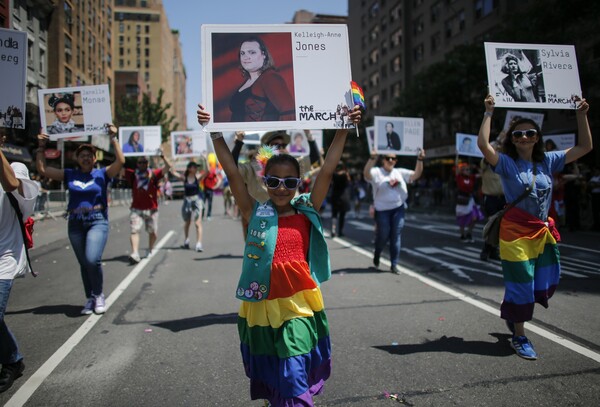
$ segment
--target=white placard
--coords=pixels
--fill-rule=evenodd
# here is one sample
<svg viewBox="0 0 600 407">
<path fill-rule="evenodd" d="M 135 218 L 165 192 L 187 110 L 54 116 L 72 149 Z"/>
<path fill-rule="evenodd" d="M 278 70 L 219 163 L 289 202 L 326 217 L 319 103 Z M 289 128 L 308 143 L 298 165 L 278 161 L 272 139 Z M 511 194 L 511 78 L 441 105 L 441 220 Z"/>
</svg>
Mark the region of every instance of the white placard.
<svg viewBox="0 0 600 407">
<path fill-rule="evenodd" d="M 40 119 L 45 132 L 49 135 L 51 140 L 68 137 L 101 134 L 108 134 L 107 124 L 112 123 L 112 117 L 108 85 L 95 85 L 64 88 L 44 89 L 38 90 L 38 100 L 40 108 Z"/>
<path fill-rule="evenodd" d="M 574 133 L 566 133 L 568 134 L 547 135 L 543 135 L 543 139 L 546 151 L 566 150 L 575 146 L 576 136 Z"/>
<path fill-rule="evenodd" d="M 212 131 L 320 129 L 329 128 L 354 127 L 347 119 L 348 111 L 353 105 L 350 89 L 351 73 L 347 28 L 345 24 L 334 25 L 322 24 L 287 24 L 283 25 L 202 25 L 203 98 L 207 109 L 213 116 L 207 127 Z M 268 67 L 270 61 L 273 69 Z"/>
<path fill-rule="evenodd" d="M 477 145 L 477 140 L 478 136 L 469 134 L 460 133 L 456 133 L 456 153 L 461 156 L 466 156 L 477 157 L 482 158 L 483 156 Z"/>
<path fill-rule="evenodd" d="M 0 98 L 0 127 L 23 129 L 25 125 L 26 99 L 25 95 L 26 83 L 27 55 L 27 33 L 8 29 L 0 28 L 0 87 L 2 90 L 2 95 Z"/>
<path fill-rule="evenodd" d="M 379 154 L 414 155 L 418 154 L 419 150 L 423 148 L 423 140 L 424 120 L 420 118 L 390 117 L 380 116 L 374 116 L 374 122 L 375 134 L 374 143 L 375 151 Z"/>
<path fill-rule="evenodd" d="M 542 130 L 542 127 L 544 118 L 544 114 L 542 113 L 527 112 L 519 111 L 508 110 L 506 114 L 503 130 L 507 131 L 510 126 L 510 124 L 514 119 L 519 118 L 524 118 L 533 120 Z"/>
<path fill-rule="evenodd" d="M 572 109 L 576 107 L 573 97 L 582 95 L 578 69 L 574 46 L 570 45 L 513 44 L 507 43 L 491 43 L 485 42 L 485 51 L 490 94 L 494 96 L 497 107 L 541 108 L 550 109 Z"/>
<path fill-rule="evenodd" d="M 131 126 L 127 127 L 119 127 L 119 140 L 124 156 L 147 156 L 158 155 L 160 151 L 161 141 L 161 126 Z"/>
<path fill-rule="evenodd" d="M 207 154 L 207 133 L 203 131 L 175 131 L 171 133 L 171 150 L 174 158 L 199 156 Z"/>
</svg>

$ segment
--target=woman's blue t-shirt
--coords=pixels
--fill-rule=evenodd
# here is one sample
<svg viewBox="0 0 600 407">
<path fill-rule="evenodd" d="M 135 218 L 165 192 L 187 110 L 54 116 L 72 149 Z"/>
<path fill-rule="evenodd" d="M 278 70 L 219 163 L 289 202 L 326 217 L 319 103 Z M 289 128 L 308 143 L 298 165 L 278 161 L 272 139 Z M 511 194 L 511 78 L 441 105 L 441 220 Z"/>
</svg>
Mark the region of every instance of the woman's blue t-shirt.
<svg viewBox="0 0 600 407">
<path fill-rule="evenodd" d="M 74 211 L 76 212 L 82 208 L 91 208 L 98 205 L 102 205 L 102 211 L 106 217 L 107 211 L 107 184 L 109 180 L 106 173 L 106 167 L 99 169 L 94 169 L 88 173 L 81 172 L 79 169 L 64 169 L 64 180 L 69 192 L 69 199 L 67 208 L 69 212 Z"/>
<path fill-rule="evenodd" d="M 521 209 L 540 219 L 546 221 L 552 200 L 552 174 L 563 170 L 565 163 L 566 151 L 560 151 L 546 152 L 543 162 L 539 163 L 535 163 L 536 167 L 536 179 L 534 189 L 520 202 L 516 206 Z M 500 175 L 506 201 L 509 203 L 514 201 L 522 194 L 526 187 L 531 186 L 533 179 L 533 167 L 534 163 L 519 158 L 516 160 L 505 154 L 499 153 L 499 160 L 494 169 L 497 174 Z"/>
</svg>

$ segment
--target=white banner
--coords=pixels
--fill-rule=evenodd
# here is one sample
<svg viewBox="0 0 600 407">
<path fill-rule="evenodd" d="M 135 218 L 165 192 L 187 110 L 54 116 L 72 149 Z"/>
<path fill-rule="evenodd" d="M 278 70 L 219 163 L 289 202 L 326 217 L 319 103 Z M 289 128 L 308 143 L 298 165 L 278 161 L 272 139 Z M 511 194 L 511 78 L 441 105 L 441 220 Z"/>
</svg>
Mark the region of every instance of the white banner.
<svg viewBox="0 0 600 407">
<path fill-rule="evenodd" d="M 161 141 L 161 126 L 131 126 L 127 127 L 119 127 L 119 140 L 124 156 L 147 156 L 158 155 L 160 151 Z"/>
<path fill-rule="evenodd" d="M 38 100 L 40 108 L 40 119 L 45 132 L 49 135 L 51 140 L 68 137 L 101 134 L 108 134 L 107 124 L 112 123 L 112 117 L 108 85 L 95 85 L 64 88 L 46 89 L 38 90 Z"/>
<path fill-rule="evenodd" d="M 473 135 L 460 133 L 456 133 L 456 154 L 462 156 L 466 156 L 477 157 L 482 158 L 483 156 L 477 145 L 477 141 L 478 135 Z"/>
<path fill-rule="evenodd" d="M 375 151 L 379 154 L 414 155 L 418 154 L 419 150 L 423 148 L 423 142 L 424 120 L 420 118 L 389 117 L 379 116 L 374 116 L 374 123 L 375 132 L 374 141 L 374 145 Z"/>
<path fill-rule="evenodd" d="M 515 119 L 524 118 L 533 120 L 538 126 L 542 129 L 544 117 L 544 113 L 539 113 L 518 111 L 508 110 L 506 114 L 503 130 L 507 131 L 510 126 L 510 123 Z"/>
<path fill-rule="evenodd" d="M 207 133 L 203 131 L 176 131 L 171 133 L 171 150 L 174 158 L 199 156 L 207 154 Z"/>
<path fill-rule="evenodd" d="M 212 120 L 207 126 L 211 131 L 313 129 L 354 127 L 347 119 L 349 110 L 353 105 L 350 89 L 351 76 L 347 26 L 322 24 L 287 24 L 283 25 L 202 25 L 202 49 L 203 100 L 207 109 L 212 115 Z"/>
<path fill-rule="evenodd" d="M 577 63 L 574 46 L 570 45 L 513 44 L 507 43 L 491 43 L 485 42 L 485 51 L 490 94 L 494 96 L 497 107 L 506 107 L 558 109 L 572 109 L 576 107 L 573 97 L 582 95 Z"/>
<path fill-rule="evenodd" d="M 0 87 L 2 90 L 2 95 L 0 98 L 0 127 L 23 129 L 25 125 L 26 99 L 25 95 L 26 83 L 27 55 L 27 33 L 8 29 L 0 28 Z"/>
</svg>

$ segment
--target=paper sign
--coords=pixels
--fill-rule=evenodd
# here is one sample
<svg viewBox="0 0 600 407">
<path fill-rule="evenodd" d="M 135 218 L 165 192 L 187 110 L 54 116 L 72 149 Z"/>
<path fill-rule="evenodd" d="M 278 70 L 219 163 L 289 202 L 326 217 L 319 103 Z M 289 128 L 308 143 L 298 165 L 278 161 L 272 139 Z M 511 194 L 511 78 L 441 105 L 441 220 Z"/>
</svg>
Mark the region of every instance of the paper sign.
<svg viewBox="0 0 600 407">
<path fill-rule="evenodd" d="M 347 27 L 344 23 L 337 25 L 319 24 L 287 24 L 283 25 L 202 25 L 203 97 L 207 109 L 213 116 L 207 127 L 210 131 L 322 129 L 327 128 L 354 128 L 347 116 L 353 104 L 350 88 L 351 74 Z"/>
<path fill-rule="evenodd" d="M 119 127 L 119 140 L 124 156 L 150 156 L 159 154 L 161 142 L 161 126 L 132 126 L 128 127 Z"/>
<path fill-rule="evenodd" d="M 576 137 L 574 133 L 566 133 L 568 134 L 547 135 L 543 135 L 543 139 L 546 151 L 550 151 L 565 150 L 571 148 L 575 146 Z"/>
<path fill-rule="evenodd" d="M 531 119 L 542 129 L 543 122 L 544 118 L 544 114 L 542 113 L 527 112 L 508 110 L 506 116 L 503 129 L 506 132 L 510 126 L 510 124 L 514 119 L 521 118 Z"/>
<path fill-rule="evenodd" d="M 207 133 L 203 131 L 179 131 L 175 132 L 171 132 L 171 150 L 174 158 L 199 156 L 207 154 Z"/>
<path fill-rule="evenodd" d="M 456 152 L 458 155 L 465 156 L 477 157 L 482 158 L 483 156 L 477 145 L 477 141 L 478 135 L 473 135 L 460 133 L 456 133 Z"/>
<path fill-rule="evenodd" d="M 375 133 L 374 144 L 375 149 L 378 154 L 417 155 L 419 150 L 423 148 L 423 140 L 424 120 L 421 118 L 412 118 L 392 117 L 374 116 L 374 123 Z"/>
<path fill-rule="evenodd" d="M 570 45 L 509 44 L 505 43 L 491 43 L 485 42 L 485 46 L 488 80 L 491 95 L 495 98 L 496 107 L 507 107 L 557 109 L 573 109 L 577 106 L 573 98 L 582 95 L 578 69 L 574 46 Z"/>
<path fill-rule="evenodd" d="M 46 133 L 50 136 L 51 141 L 68 137 L 101 134 L 108 134 L 107 124 L 112 123 L 112 117 L 108 85 L 96 85 L 92 86 L 85 86 L 65 88 L 43 89 L 38 90 L 38 100 L 40 108 L 40 119 Z"/>
<path fill-rule="evenodd" d="M 0 127 L 23 129 L 25 125 L 26 99 L 25 97 L 26 81 L 27 57 L 27 33 L 8 29 L 0 28 L 0 87 L 2 90 L 2 95 L 0 98 Z"/>
</svg>

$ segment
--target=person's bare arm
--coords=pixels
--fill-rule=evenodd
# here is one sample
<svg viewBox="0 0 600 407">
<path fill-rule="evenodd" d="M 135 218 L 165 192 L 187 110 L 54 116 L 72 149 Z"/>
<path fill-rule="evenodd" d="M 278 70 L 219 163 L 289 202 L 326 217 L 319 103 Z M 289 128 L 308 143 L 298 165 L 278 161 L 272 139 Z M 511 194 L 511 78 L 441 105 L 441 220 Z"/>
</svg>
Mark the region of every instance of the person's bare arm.
<svg viewBox="0 0 600 407">
<path fill-rule="evenodd" d="M 574 161 L 590 152 L 593 148 L 592 136 L 588 121 L 587 114 L 589 110 L 589 105 L 584 98 L 579 100 L 579 105 L 576 113 L 578 129 L 578 144 L 571 148 L 566 150 L 565 163 L 569 163 Z"/>
<path fill-rule="evenodd" d="M 425 150 L 421 149 L 419 152 L 416 163 L 414 172 L 411 176 L 410 179 L 410 183 L 414 182 L 420 178 L 423 172 L 424 165 L 423 162 L 425 158 Z"/>
<path fill-rule="evenodd" d="M 487 95 L 484 102 L 485 106 L 485 113 L 479 131 L 477 145 L 488 163 L 494 167 L 499 162 L 499 154 L 490 143 L 489 141 L 491 129 L 491 122 L 495 104 L 493 96 Z"/>
<path fill-rule="evenodd" d="M 117 127 L 112 124 L 108 125 L 109 131 L 109 136 L 112 143 L 115 154 L 115 161 L 109 165 L 106 169 L 107 176 L 111 177 L 111 178 L 115 177 L 119 174 L 125 163 L 125 158 L 121 149 L 120 144 L 117 138 Z"/>
</svg>

